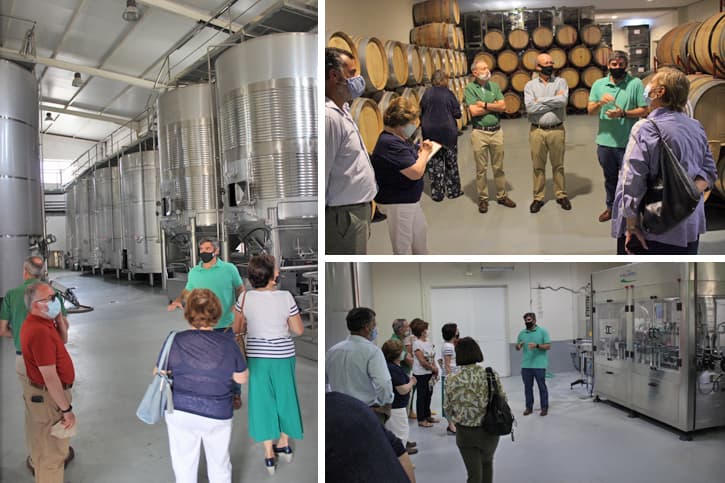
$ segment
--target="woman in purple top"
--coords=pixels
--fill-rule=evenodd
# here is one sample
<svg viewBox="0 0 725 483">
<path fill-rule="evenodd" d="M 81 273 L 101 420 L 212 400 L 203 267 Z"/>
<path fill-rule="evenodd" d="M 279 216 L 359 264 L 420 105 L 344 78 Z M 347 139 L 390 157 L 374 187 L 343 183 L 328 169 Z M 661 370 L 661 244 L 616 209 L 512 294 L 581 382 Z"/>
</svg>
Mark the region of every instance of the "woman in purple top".
<svg viewBox="0 0 725 483">
<path fill-rule="evenodd" d="M 704 192 L 714 184 L 717 174 L 714 160 L 708 146 L 705 132 L 699 121 L 692 119 L 684 112 L 689 92 L 689 81 L 683 73 L 675 69 L 664 68 L 657 72 L 645 89 L 644 95 L 650 109 L 647 119 L 641 120 L 633 127 L 620 172 L 613 207 L 612 236 L 617 238 L 617 254 L 697 254 L 700 235 L 706 232 L 704 201 L 702 197 L 694 212 L 670 230 L 660 235 L 646 233 L 641 229 L 639 207 L 647 189 L 647 180 L 659 171 L 660 141 L 656 128 L 650 120 L 656 123 L 666 141 L 700 191 Z"/>
<path fill-rule="evenodd" d="M 461 188 L 457 157 L 457 144 L 458 130 L 456 120 L 462 116 L 460 105 L 454 94 L 448 87 L 448 75 L 441 70 L 436 70 L 432 76 L 432 87 L 425 91 L 420 102 L 422 134 L 424 138 L 440 143 L 444 148 L 439 151 L 428 164 L 428 172 L 431 179 L 431 196 L 434 201 L 441 201 L 446 195 L 451 199 L 461 196 L 463 192 Z"/>
<path fill-rule="evenodd" d="M 196 482 L 201 443 L 203 443 L 206 457 L 209 483 L 231 483 L 232 469 L 229 452 L 232 427 L 232 414 L 233 382 L 240 384 L 246 383 L 249 376 L 245 359 L 231 332 L 213 331 L 223 312 L 219 299 L 208 289 L 193 289 L 187 299 L 184 315 L 191 326 L 189 330 L 178 332 L 175 336 L 169 353 L 167 370 L 173 379 L 173 395 L 174 411 L 165 415 L 167 425 L 172 466 L 177 483 Z"/>
<path fill-rule="evenodd" d="M 431 141 L 425 140 L 419 148 L 409 141 L 417 129 L 419 110 L 411 101 L 401 96 L 391 101 L 384 115 L 384 130 L 381 134 L 374 149 L 371 159 L 379 191 L 374 199 L 386 216 L 394 254 L 427 254 L 427 223 L 420 204 L 423 187 L 423 176 L 433 148 Z"/>
</svg>

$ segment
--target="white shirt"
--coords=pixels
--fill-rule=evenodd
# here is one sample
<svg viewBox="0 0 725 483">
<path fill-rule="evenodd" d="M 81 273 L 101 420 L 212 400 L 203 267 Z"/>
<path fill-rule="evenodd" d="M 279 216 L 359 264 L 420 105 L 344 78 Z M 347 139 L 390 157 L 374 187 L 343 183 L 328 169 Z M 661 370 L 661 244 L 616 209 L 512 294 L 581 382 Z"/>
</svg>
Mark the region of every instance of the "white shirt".
<svg viewBox="0 0 725 483">
<path fill-rule="evenodd" d="M 456 374 L 457 370 L 455 351 L 455 347 L 453 343 L 448 342 L 444 342 L 441 349 L 441 357 L 442 361 L 441 366 L 441 375 L 446 378 L 449 375 Z M 449 373 L 446 372 L 445 359 L 446 355 L 451 356 L 450 364 L 451 372 Z"/>
<path fill-rule="evenodd" d="M 423 354 L 430 364 L 435 365 L 435 351 L 433 342 L 429 340 L 424 342 L 417 338 L 413 343 L 413 359 L 414 359 L 412 371 L 413 375 L 422 375 L 431 374 L 432 371 L 424 368 L 418 359 L 416 353 L 417 350 L 421 350 Z"/>
<path fill-rule="evenodd" d="M 373 168 L 358 128 L 349 112 L 349 107 L 346 102 L 341 110 L 331 99 L 326 98 L 325 107 L 325 194 L 326 206 L 339 206 L 371 202 L 374 198 L 378 191 Z"/>
<path fill-rule="evenodd" d="M 339 343 L 330 348 L 325 357 L 326 373 L 331 390 L 344 393 L 361 401 L 368 406 L 391 404 L 394 398 L 391 377 L 383 353 L 377 346 L 365 338 L 355 335 L 350 335 L 346 340 Z"/>
<path fill-rule="evenodd" d="M 247 326 L 247 339 L 246 343 L 247 357 L 276 358 L 295 357 L 295 349 L 289 330 L 288 319 L 300 312 L 292 295 L 289 291 L 279 290 L 270 291 L 264 290 L 251 290 L 246 293 L 243 310 Z M 240 310 L 244 293 L 238 297 L 236 308 Z"/>
</svg>

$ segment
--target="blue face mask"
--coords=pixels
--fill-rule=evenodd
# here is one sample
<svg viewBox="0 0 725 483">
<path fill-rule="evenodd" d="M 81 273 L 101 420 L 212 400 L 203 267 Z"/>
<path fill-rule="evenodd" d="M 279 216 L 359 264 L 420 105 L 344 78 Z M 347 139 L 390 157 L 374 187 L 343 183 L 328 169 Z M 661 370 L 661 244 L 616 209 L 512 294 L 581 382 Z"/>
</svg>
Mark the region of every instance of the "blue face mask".
<svg viewBox="0 0 725 483">
<path fill-rule="evenodd" d="M 364 93 L 366 84 L 365 79 L 359 75 L 354 77 L 347 79 L 347 86 L 350 94 L 350 98 L 353 99 L 360 97 Z"/>
<path fill-rule="evenodd" d="M 414 134 L 417 128 L 416 124 L 410 123 L 405 126 L 403 130 L 405 138 L 407 139 L 411 138 Z"/>
<path fill-rule="evenodd" d="M 378 333 L 378 331 L 376 327 L 372 329 L 372 331 L 368 337 L 371 342 L 373 342 L 377 339 Z"/>
<path fill-rule="evenodd" d="M 48 303 L 47 310 L 45 314 L 47 318 L 51 319 L 55 319 L 61 311 L 61 304 L 59 298 L 56 296 L 52 301 Z"/>
<path fill-rule="evenodd" d="M 643 94 L 644 101 L 645 101 L 648 107 L 650 107 L 653 100 L 649 96 L 649 95 L 651 91 L 651 86 L 648 84 L 645 88 Z"/>
</svg>

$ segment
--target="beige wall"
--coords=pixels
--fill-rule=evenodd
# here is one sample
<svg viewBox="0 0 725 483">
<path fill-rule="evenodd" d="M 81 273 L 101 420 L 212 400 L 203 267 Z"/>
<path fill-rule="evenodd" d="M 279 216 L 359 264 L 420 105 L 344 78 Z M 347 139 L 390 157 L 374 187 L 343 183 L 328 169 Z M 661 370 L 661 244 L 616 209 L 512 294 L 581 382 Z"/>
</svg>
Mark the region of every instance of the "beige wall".
<svg viewBox="0 0 725 483">
<path fill-rule="evenodd" d="M 568 340 L 582 335 L 579 328 L 582 316 L 584 295 L 571 293 L 567 291 L 539 290 L 538 287 L 550 286 L 555 287 L 564 286 L 576 290 L 588 283 L 591 272 L 604 269 L 618 264 L 562 263 L 529 263 L 502 264 L 515 267 L 511 272 L 480 272 L 480 265 L 492 266 L 496 264 L 489 263 L 377 263 L 372 266 L 373 307 L 377 314 L 378 340 L 379 345 L 392 335 L 391 323 L 396 318 L 411 318 L 420 317 L 431 323 L 430 332 L 437 343 L 441 340 L 440 321 L 430 320 L 430 293 L 432 287 L 506 287 L 507 342 L 514 342 L 523 325 L 522 316 L 524 312 L 533 311 L 554 340 Z"/>
<path fill-rule="evenodd" d="M 662 36 L 670 30 L 679 24 L 677 10 L 670 10 L 648 15 L 643 12 L 642 17 L 648 20 L 640 24 L 649 24 L 650 28 L 650 66 L 654 69 L 654 58 L 656 51 L 657 43 Z M 619 21 L 615 20 L 612 23 L 612 41 L 614 50 L 618 50 L 629 51 L 626 25 L 632 25 L 632 21 L 626 20 Z"/>
<path fill-rule="evenodd" d="M 702 0 L 687 6 L 680 9 L 680 22 L 682 23 L 690 21 L 703 21 L 719 12 L 719 0 Z"/>
<path fill-rule="evenodd" d="M 412 7 L 414 0 L 326 0 L 325 30 L 328 34 L 337 31 L 343 31 L 351 35 L 371 35 L 383 40 L 394 40 L 409 43 L 409 33 L 413 26 Z"/>
</svg>

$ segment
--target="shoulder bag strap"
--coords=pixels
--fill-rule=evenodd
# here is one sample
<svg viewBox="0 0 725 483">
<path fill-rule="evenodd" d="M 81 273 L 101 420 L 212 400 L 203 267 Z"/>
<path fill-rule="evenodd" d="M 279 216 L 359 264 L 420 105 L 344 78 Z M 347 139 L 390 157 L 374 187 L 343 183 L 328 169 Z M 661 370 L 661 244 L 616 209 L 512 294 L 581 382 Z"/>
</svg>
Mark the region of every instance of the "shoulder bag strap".
<svg viewBox="0 0 725 483">
<path fill-rule="evenodd" d="M 163 347 L 161 355 L 159 360 L 158 365 L 159 370 L 167 371 L 168 357 L 172 343 L 176 334 L 176 331 L 172 331 L 168 336 Z"/>
<path fill-rule="evenodd" d="M 493 375 L 492 368 L 487 366 L 486 371 L 489 395 L 488 393 L 488 402 L 490 403 L 492 400 L 493 394 L 493 390 L 496 390 L 496 384 L 494 379 L 493 381 Z"/>
</svg>

